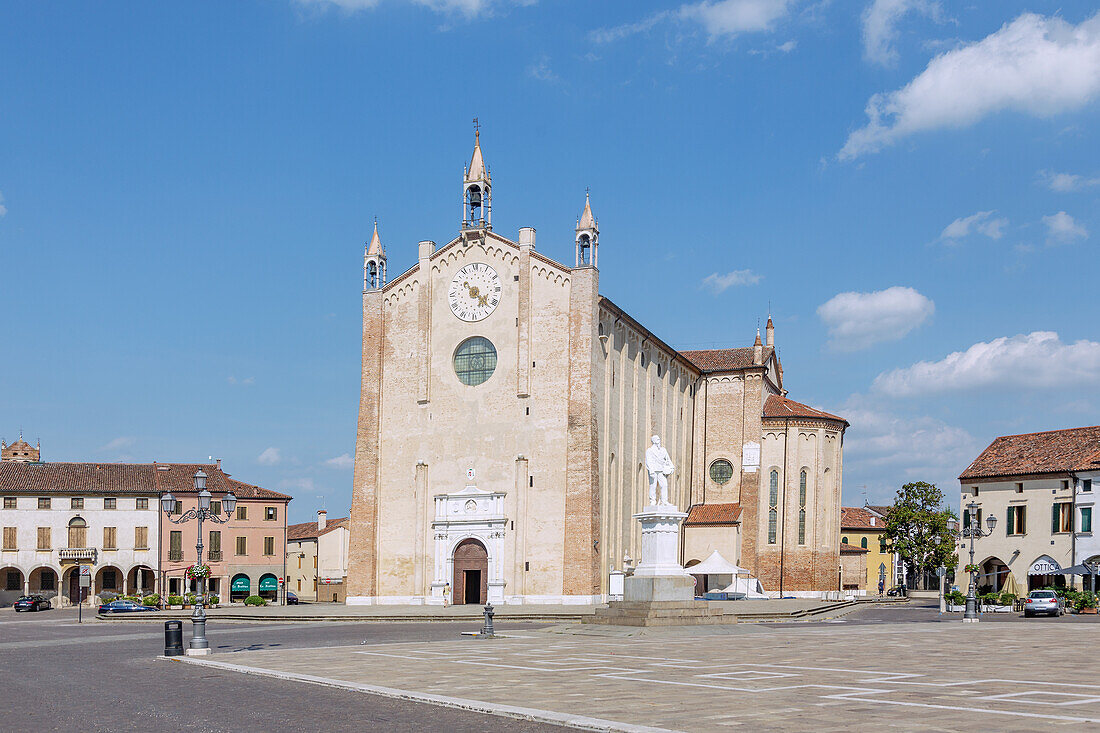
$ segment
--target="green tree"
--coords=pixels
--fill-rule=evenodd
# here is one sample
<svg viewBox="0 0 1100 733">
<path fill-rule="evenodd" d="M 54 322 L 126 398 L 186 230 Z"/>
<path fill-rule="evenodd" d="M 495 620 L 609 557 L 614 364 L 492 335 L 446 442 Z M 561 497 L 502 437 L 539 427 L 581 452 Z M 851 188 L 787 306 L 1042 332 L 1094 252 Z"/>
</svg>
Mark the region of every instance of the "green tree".
<svg viewBox="0 0 1100 733">
<path fill-rule="evenodd" d="M 893 506 L 887 514 L 884 534 L 892 551 L 897 553 L 912 573 L 909 577 L 915 577 L 940 565 L 950 568 L 956 564 L 956 537 L 947 524 L 956 518 L 954 512 L 944 504 L 943 492 L 933 484 L 921 481 L 904 485 L 898 492 Z"/>
</svg>

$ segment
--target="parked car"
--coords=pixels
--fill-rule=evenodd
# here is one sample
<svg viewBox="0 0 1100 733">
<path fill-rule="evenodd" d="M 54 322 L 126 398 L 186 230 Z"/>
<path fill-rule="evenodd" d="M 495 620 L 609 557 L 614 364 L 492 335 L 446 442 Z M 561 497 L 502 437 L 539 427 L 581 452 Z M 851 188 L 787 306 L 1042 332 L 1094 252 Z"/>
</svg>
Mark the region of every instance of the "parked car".
<svg viewBox="0 0 1100 733">
<path fill-rule="evenodd" d="M 98 607 L 98 614 L 138 612 L 159 610 L 156 607 L 148 606 L 128 600 L 116 600 L 108 603 L 102 604 Z"/>
<path fill-rule="evenodd" d="M 892 588 L 887 591 L 887 597 L 903 597 L 907 595 L 907 590 L 905 586 L 898 585 Z"/>
<path fill-rule="evenodd" d="M 1060 616 L 1064 614 L 1064 604 L 1063 599 L 1059 597 L 1055 591 L 1049 590 L 1036 590 L 1030 592 L 1025 601 L 1024 610 L 1024 617 L 1030 617 L 1039 614 L 1045 614 L 1055 616 Z"/>
<path fill-rule="evenodd" d="M 41 595 L 25 595 L 16 600 L 13 605 L 15 612 L 26 611 L 34 611 L 47 610 L 52 608 L 52 604 L 48 599 Z"/>
<path fill-rule="evenodd" d="M 286 593 L 286 605 L 299 605 L 299 600 L 295 593 L 288 590 Z"/>
</svg>

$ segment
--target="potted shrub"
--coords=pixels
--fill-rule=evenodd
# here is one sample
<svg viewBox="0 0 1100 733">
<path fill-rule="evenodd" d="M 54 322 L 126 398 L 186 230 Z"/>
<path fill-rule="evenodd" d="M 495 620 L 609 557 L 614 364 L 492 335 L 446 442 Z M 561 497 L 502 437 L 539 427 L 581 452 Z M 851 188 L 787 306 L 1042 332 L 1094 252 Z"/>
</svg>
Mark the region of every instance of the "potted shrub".
<svg viewBox="0 0 1100 733">
<path fill-rule="evenodd" d="M 220 600 L 217 595 L 209 595 L 206 602 L 209 607 L 215 607 L 219 604 Z"/>
<path fill-rule="evenodd" d="M 167 600 L 170 609 L 177 610 L 182 609 L 184 600 L 181 596 L 177 595 L 169 595 Z"/>
<path fill-rule="evenodd" d="M 948 606 L 948 610 L 955 611 L 962 610 L 965 606 L 966 597 L 961 591 L 957 590 L 947 591 L 944 595 L 945 599 Z"/>
<path fill-rule="evenodd" d="M 159 607 L 160 603 L 160 596 L 154 593 L 144 596 L 141 601 L 144 605 L 151 606 Z"/>
<path fill-rule="evenodd" d="M 1097 614 L 1097 596 L 1093 593 L 1088 591 L 1078 592 L 1074 605 L 1075 610 L 1080 614 Z"/>
<path fill-rule="evenodd" d="M 252 595 L 247 597 L 244 601 L 245 605 L 252 606 L 267 606 L 267 601 L 260 596 L 256 595 Z"/>
</svg>

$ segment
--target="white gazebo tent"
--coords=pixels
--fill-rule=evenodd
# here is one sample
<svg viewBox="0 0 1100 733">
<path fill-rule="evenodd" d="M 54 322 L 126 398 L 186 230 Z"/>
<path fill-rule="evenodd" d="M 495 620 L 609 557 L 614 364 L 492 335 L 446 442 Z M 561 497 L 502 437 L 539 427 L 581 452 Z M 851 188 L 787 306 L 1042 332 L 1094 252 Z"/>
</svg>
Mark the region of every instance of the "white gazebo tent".
<svg viewBox="0 0 1100 733">
<path fill-rule="evenodd" d="M 762 591 L 759 581 L 751 576 L 749 571 L 725 560 L 716 549 L 707 559 L 687 569 L 690 574 L 708 576 L 708 586 L 712 585 L 709 581 L 710 576 L 715 578 L 713 585 L 719 587 L 726 585 L 722 592 L 734 594 L 740 594 L 746 598 L 768 598 Z"/>
</svg>

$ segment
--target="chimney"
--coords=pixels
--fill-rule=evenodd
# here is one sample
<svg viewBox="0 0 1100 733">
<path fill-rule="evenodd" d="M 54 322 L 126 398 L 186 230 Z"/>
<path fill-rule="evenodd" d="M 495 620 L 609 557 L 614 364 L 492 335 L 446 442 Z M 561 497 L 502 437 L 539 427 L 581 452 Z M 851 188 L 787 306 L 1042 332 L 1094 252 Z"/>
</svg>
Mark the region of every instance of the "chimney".
<svg viewBox="0 0 1100 733">
<path fill-rule="evenodd" d="M 318 531 L 322 531 L 326 528 L 327 522 L 327 511 L 324 509 L 322 509 L 317 511 L 317 525 Z"/>
</svg>

